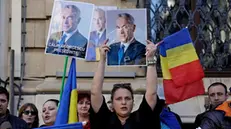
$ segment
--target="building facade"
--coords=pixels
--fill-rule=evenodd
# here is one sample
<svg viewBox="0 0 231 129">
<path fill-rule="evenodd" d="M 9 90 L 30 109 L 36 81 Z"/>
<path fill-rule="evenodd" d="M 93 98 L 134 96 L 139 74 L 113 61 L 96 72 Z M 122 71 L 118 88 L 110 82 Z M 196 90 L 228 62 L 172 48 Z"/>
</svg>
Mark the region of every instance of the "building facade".
<svg viewBox="0 0 231 129">
<path fill-rule="evenodd" d="M 54 98 L 59 98 L 59 94 L 61 83 L 65 57 L 58 56 L 46 55 L 44 53 L 53 5 L 53 0 L 1 0 L 0 3 L 0 24 L 0 36 L 0 77 L 3 82 L 7 82 L 7 78 L 10 77 L 10 49 L 15 49 L 15 78 L 14 82 L 21 89 L 16 88 L 15 107 L 18 107 L 24 103 L 29 102 L 34 102 L 41 113 L 42 109 L 42 105 L 47 99 Z M 206 89 L 212 83 L 218 81 L 225 83 L 229 87 L 231 87 L 231 77 L 229 59 L 228 63 L 220 61 L 227 58 L 220 58 L 220 55 L 227 54 L 230 56 L 231 47 L 229 38 L 230 32 L 230 23 L 220 23 L 226 25 L 227 29 L 223 26 L 217 28 L 215 21 L 221 17 L 216 17 L 215 9 L 210 7 L 215 7 L 216 3 L 204 3 L 200 0 L 195 1 L 185 0 L 163 0 L 158 2 L 155 0 L 94 0 L 72 0 L 92 3 L 98 5 L 116 6 L 119 8 L 147 8 L 148 12 L 148 28 L 149 38 L 155 42 L 159 41 L 164 37 L 178 30 L 183 27 L 187 27 L 196 26 L 189 29 L 192 33 L 193 40 L 199 44 L 196 48 L 199 56 L 205 69 L 206 77 L 204 80 L 204 85 Z M 103 90 L 108 100 L 110 95 L 110 91 L 114 83 L 123 82 L 131 82 L 135 93 L 135 110 L 140 102 L 145 86 L 145 67 L 123 67 L 119 68 L 113 67 L 106 67 L 105 81 Z M 172 110 L 180 115 L 184 123 L 192 123 L 196 115 L 204 111 L 204 105 L 207 101 L 206 94 L 175 104 L 171 105 Z M 83 60 L 77 60 L 77 69 L 78 89 L 84 91 L 89 91 L 97 62 L 87 62 Z M 223 44 L 225 50 L 220 53 L 216 53 L 220 44 Z M 202 10 L 203 14 L 214 11 L 214 14 L 211 13 L 209 18 L 197 12 Z M 162 84 L 161 74 L 159 71 L 159 86 Z M 224 14 L 218 11 L 218 16 L 222 16 Z M 217 7 L 221 7 L 221 3 L 217 3 Z M 230 13 L 230 7 L 226 12 Z M 211 26 L 205 26 L 211 22 Z M 214 57 L 212 61 L 210 57 Z M 226 3 L 228 8 L 229 3 Z M 208 44 L 213 42 L 213 45 Z M 226 34 L 229 33 L 227 38 Z"/>
</svg>

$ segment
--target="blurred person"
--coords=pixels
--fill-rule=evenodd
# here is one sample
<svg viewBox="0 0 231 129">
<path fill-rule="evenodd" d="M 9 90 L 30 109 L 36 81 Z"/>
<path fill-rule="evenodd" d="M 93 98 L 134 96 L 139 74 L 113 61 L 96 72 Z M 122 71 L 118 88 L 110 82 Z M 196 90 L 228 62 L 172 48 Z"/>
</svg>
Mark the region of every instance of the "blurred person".
<svg viewBox="0 0 231 129">
<path fill-rule="evenodd" d="M 206 111 L 202 113 L 197 115 L 194 123 L 195 128 L 198 128 L 196 127 L 200 126 L 203 116 L 204 115 L 208 112 L 213 110 L 219 105 L 226 101 L 228 98 L 228 93 L 227 86 L 224 84 L 220 82 L 214 82 L 216 83 L 212 83 L 208 88 L 208 93 L 209 103 L 210 103 L 207 110 Z"/>
<path fill-rule="evenodd" d="M 35 105 L 31 103 L 27 103 L 23 105 L 19 110 L 18 117 L 20 117 L 22 119 L 28 124 L 29 128 L 35 128 L 39 127 L 39 122 L 38 111 Z"/>
<path fill-rule="evenodd" d="M 15 116 L 10 114 L 9 110 L 6 108 L 8 108 L 9 100 L 9 93 L 6 88 L 2 87 L 0 87 L 0 128 L 3 129 L 29 129 L 29 128 L 26 122 L 18 117 Z"/>
<path fill-rule="evenodd" d="M 107 105 L 109 109 L 109 110 L 113 112 L 112 101 L 110 99 L 108 102 L 107 100 Z"/>
<path fill-rule="evenodd" d="M 218 106 L 217 106 L 215 110 L 208 111 L 207 113 L 203 115 L 200 126 L 199 125 L 198 129 L 231 129 L 231 101 L 226 101 L 224 102 Z"/>
<path fill-rule="evenodd" d="M 171 111 L 170 107 L 166 104 L 164 90 L 163 85 L 159 86 L 158 85 L 157 93 L 160 99 L 160 103 L 162 110 L 161 115 L 160 113 L 161 127 L 163 129 L 167 128 L 172 129 L 182 129 L 183 125 L 181 119 L 179 115 L 172 111 Z"/>
<path fill-rule="evenodd" d="M 88 93 L 78 93 L 78 99 L 77 108 L 78 118 L 79 122 L 85 122 L 85 124 L 83 128 L 86 129 L 90 129 L 89 113 L 90 105 L 91 101 L 90 103 L 90 94 Z"/>
<path fill-rule="evenodd" d="M 171 129 L 182 129 L 183 125 L 181 119 L 179 115 L 172 111 L 171 111 L 170 107 L 167 106 L 164 99 L 160 99 L 160 102 L 162 106 L 162 111 L 160 115 L 161 122 L 161 126 L 166 126 Z"/>
<path fill-rule="evenodd" d="M 51 126 L 54 125 L 56 118 L 56 116 L 58 108 L 59 101 L 55 99 L 50 99 L 46 101 L 43 105 L 42 112 L 42 116 L 44 123 L 45 124 L 39 127 L 47 126 Z"/>
</svg>

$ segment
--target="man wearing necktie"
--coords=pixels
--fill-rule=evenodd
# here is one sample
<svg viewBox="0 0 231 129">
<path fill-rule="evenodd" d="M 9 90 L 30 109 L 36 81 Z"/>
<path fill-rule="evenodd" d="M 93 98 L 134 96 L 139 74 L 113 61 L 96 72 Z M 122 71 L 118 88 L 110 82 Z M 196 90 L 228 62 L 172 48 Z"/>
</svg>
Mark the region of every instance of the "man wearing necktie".
<svg viewBox="0 0 231 129">
<path fill-rule="evenodd" d="M 86 57 L 87 62 L 88 61 L 99 61 L 99 47 L 104 41 L 105 39 L 106 41 L 106 32 L 105 25 L 106 23 L 105 12 L 104 10 L 100 8 L 96 8 L 94 12 L 93 19 L 93 23 L 95 30 L 90 33 L 90 37 L 89 44 L 87 49 L 88 49 Z"/>
<path fill-rule="evenodd" d="M 116 30 L 117 38 L 118 38 L 120 42 L 110 44 L 110 51 L 108 52 L 107 59 L 107 64 L 110 65 L 146 65 L 146 60 L 145 51 L 146 46 L 135 39 L 134 34 L 136 27 L 135 23 L 134 25 L 134 20 L 133 16 L 127 13 L 122 13 L 118 15 L 116 23 Z"/>
<path fill-rule="evenodd" d="M 86 49 L 87 45 L 87 39 L 79 32 L 78 27 L 79 22 L 80 24 L 81 19 L 80 14 L 81 14 L 80 10 L 77 6 L 73 5 L 65 5 L 64 9 L 63 7 L 62 10 L 62 14 L 61 12 L 62 18 L 62 31 L 51 34 L 51 35 L 48 41 L 47 46 L 46 53 L 49 53 L 63 55 L 75 56 L 76 57 L 85 58 Z"/>
</svg>

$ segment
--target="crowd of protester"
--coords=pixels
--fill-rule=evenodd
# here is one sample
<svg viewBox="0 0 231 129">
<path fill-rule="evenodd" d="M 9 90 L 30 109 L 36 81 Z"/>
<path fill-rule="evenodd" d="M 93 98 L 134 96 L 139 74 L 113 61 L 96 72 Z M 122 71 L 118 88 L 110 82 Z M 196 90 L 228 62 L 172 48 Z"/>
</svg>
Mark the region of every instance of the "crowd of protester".
<svg viewBox="0 0 231 129">
<path fill-rule="evenodd" d="M 79 122 L 84 122 L 84 129 L 97 128 L 108 128 L 134 129 L 133 125 L 137 126 L 138 129 L 140 125 L 135 124 L 135 122 L 140 122 L 141 125 L 143 121 L 139 120 L 140 119 L 144 120 L 152 124 L 153 128 L 157 127 L 161 129 L 183 129 L 183 124 L 179 115 L 171 111 L 169 107 L 165 104 L 165 100 L 157 98 L 156 106 L 155 109 L 150 108 L 150 112 L 147 111 L 149 109 L 147 102 L 142 101 L 140 107 L 137 111 L 131 112 L 133 107 L 133 93 L 130 83 L 122 83 L 118 84 L 115 84 L 112 91 L 112 95 L 111 99 L 106 104 L 105 98 L 99 95 L 102 100 L 96 105 L 100 106 L 96 111 L 94 105 L 91 106 L 91 101 L 97 101 L 91 98 L 91 94 L 86 92 L 80 93 L 78 95 L 78 99 L 77 106 L 78 112 L 77 114 Z M 24 103 L 18 111 L 18 117 L 11 115 L 8 109 L 9 96 L 9 92 L 4 88 L 0 86 L 0 129 L 28 129 L 54 125 L 58 108 L 59 101 L 55 99 L 48 99 L 43 105 L 42 109 L 38 109 L 33 103 Z M 231 101 L 228 102 L 229 92 L 226 85 L 220 82 L 216 82 L 211 84 L 208 88 L 208 96 L 210 104 L 209 104 L 203 113 L 197 115 L 195 119 L 194 126 L 195 129 L 231 129 Z M 39 115 L 38 110 L 42 110 L 42 119 L 44 124 L 40 125 L 39 119 Z M 127 120 L 126 118 L 123 125 L 122 121 L 128 114 Z M 105 126 L 105 121 L 110 124 Z M 147 117 L 147 113 L 151 114 Z M 144 110 L 148 112 L 142 112 Z M 101 120 L 104 123 L 100 123 Z M 141 118 L 136 118 L 139 116 Z"/>
<path fill-rule="evenodd" d="M 146 80 L 146 89 L 141 103 L 136 111 L 132 111 L 134 104 L 134 97 L 131 83 L 120 83 L 114 84 L 111 93 L 111 99 L 107 102 L 102 93 L 106 58 L 106 53 L 111 49 L 105 44 L 100 47 L 100 60 L 93 79 L 91 90 L 88 92 L 78 92 L 77 112 L 78 120 L 84 123 L 84 129 L 157 129 L 182 129 L 183 125 L 180 116 L 172 111 L 166 104 L 164 99 L 159 98 L 157 94 L 157 82 L 156 61 L 154 58 L 157 46 L 149 41 L 148 40 L 146 50 L 146 55 L 148 62 Z M 9 92 L 4 87 L 0 87 L 0 129 L 28 129 L 47 126 L 51 126 L 55 124 L 56 116 L 59 104 L 59 100 L 53 99 L 49 99 L 43 104 L 42 109 L 38 109 L 33 103 L 27 103 L 21 106 L 18 112 L 18 117 L 10 114 L 8 109 L 9 99 Z M 231 101 L 228 101 L 229 93 L 226 85 L 220 82 L 215 82 L 208 87 L 209 108 L 203 113 L 197 115 L 194 124 L 194 129 L 231 129 Z M 42 119 L 44 124 L 40 126 L 39 115 L 38 110 L 42 110 Z"/>
</svg>

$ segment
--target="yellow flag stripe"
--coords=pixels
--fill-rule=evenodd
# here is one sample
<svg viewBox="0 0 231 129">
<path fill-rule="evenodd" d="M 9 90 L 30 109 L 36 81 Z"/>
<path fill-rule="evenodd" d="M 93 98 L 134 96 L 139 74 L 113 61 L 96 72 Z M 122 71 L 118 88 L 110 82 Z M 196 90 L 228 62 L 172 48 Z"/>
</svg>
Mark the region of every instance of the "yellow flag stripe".
<svg viewBox="0 0 231 129">
<path fill-rule="evenodd" d="M 163 76 L 163 79 L 172 79 L 168 66 L 168 63 L 167 58 L 160 55 L 161 63 L 162 72 Z"/>
<path fill-rule="evenodd" d="M 189 63 L 193 61 L 198 60 L 198 56 L 197 55 L 194 47 L 192 43 L 189 43 L 178 47 L 172 48 L 174 49 L 169 49 L 166 51 L 167 55 L 168 68 L 170 69 L 184 64 Z"/>
<path fill-rule="evenodd" d="M 77 90 L 75 89 L 71 91 L 70 103 L 69 110 L 69 114 L 68 123 L 73 123 L 78 122 L 77 111 L 77 104 L 78 96 L 77 98 L 78 93 L 77 95 Z"/>
</svg>

